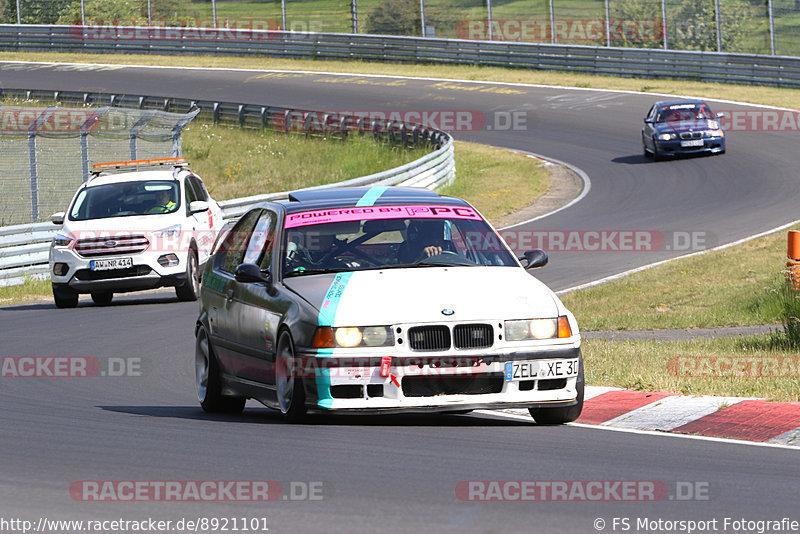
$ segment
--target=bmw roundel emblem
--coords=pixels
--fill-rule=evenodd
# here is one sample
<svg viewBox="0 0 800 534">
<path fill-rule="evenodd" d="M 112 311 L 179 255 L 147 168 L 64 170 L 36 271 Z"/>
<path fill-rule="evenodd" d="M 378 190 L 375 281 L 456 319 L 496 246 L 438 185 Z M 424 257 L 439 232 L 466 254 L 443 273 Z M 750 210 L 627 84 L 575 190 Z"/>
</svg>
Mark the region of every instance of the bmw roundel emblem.
<svg viewBox="0 0 800 534">
<path fill-rule="evenodd" d="M 452 316 L 455 312 L 454 310 L 446 308 L 445 308 L 441 310 L 441 313 L 446 316 Z"/>
</svg>

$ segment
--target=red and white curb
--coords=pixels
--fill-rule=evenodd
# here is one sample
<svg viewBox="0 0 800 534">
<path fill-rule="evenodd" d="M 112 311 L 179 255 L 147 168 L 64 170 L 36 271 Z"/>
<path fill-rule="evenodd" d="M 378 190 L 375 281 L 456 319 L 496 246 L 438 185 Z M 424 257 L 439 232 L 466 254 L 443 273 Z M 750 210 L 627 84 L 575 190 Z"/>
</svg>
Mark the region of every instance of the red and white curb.
<svg viewBox="0 0 800 534">
<path fill-rule="evenodd" d="M 671 393 L 634 391 L 617 388 L 586 386 L 583 412 L 576 423 L 619 429 L 659 432 L 756 442 L 800 447 L 800 402 L 771 402 L 763 399 L 751 398 L 704 396 L 684 396 Z M 510 415 L 527 415 L 527 410 L 504 410 Z"/>
</svg>

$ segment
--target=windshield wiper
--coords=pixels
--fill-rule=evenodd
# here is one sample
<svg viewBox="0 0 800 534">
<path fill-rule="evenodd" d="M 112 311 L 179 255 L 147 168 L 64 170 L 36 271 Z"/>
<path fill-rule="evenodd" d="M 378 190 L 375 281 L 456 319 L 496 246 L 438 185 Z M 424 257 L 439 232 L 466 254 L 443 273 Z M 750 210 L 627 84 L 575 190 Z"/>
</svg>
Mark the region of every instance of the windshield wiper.
<svg viewBox="0 0 800 534">
<path fill-rule="evenodd" d="M 344 272 L 352 270 L 347 268 L 302 268 L 288 272 L 284 276 L 284 278 L 307 275 L 314 274 L 336 273 L 340 272 Z"/>
</svg>

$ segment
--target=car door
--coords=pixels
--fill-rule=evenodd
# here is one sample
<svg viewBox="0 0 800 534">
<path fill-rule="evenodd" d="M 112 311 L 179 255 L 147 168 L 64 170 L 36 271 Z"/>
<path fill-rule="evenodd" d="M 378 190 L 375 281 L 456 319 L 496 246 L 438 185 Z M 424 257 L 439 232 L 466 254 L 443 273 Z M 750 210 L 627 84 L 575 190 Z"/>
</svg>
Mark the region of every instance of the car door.
<svg viewBox="0 0 800 534">
<path fill-rule="evenodd" d="M 234 345 L 240 364 L 239 376 L 253 381 L 268 384 L 273 382 L 274 374 L 275 345 L 277 337 L 277 331 L 284 309 L 276 305 L 276 292 L 268 284 L 257 282 L 247 283 L 235 281 L 233 285 L 233 298 L 228 309 L 231 319 L 235 322 L 233 330 Z M 241 262 L 257 264 L 265 274 L 270 271 L 275 241 L 275 234 L 278 218 L 276 213 L 269 209 L 263 209 L 247 241 L 243 257 Z"/>
<path fill-rule="evenodd" d="M 206 272 L 203 278 L 201 293 L 203 305 L 208 312 L 210 336 L 224 374 L 239 375 L 240 361 L 236 347 L 237 329 L 236 319 L 231 312 L 235 289 L 235 269 L 243 260 L 247 243 L 262 210 L 257 208 L 246 213 L 225 236 L 212 260 L 211 270 Z"/>
<path fill-rule="evenodd" d="M 645 118 L 644 126 L 642 132 L 642 140 L 644 145 L 649 149 L 655 149 L 652 140 L 654 133 L 654 123 L 657 113 L 657 109 L 656 105 L 653 105 L 648 112 Z"/>
<path fill-rule="evenodd" d="M 210 208 L 203 211 L 192 213 L 189 208 L 191 202 L 198 201 L 207 201 L 207 194 L 197 178 L 192 175 L 188 175 L 184 182 L 186 214 L 189 223 L 198 248 L 198 260 L 201 265 L 205 263 L 209 255 L 212 248 L 215 236 L 212 230 L 212 224 L 213 218 Z"/>
</svg>

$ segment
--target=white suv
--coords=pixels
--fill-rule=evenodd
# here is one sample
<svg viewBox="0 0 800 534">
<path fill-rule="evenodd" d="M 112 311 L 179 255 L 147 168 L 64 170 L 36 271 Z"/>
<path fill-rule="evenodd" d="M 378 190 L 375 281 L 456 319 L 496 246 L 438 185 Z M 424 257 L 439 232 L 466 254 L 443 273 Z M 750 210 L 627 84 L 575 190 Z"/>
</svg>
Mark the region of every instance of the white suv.
<svg viewBox="0 0 800 534">
<path fill-rule="evenodd" d="M 66 213 L 57 213 L 51 216 L 52 223 L 63 226 L 51 244 L 49 261 L 54 301 L 59 308 L 76 307 L 80 293 L 89 293 L 97 305 L 109 305 L 115 292 L 128 292 L 173 285 L 180 300 L 196 300 L 199 293 L 200 266 L 208 259 L 218 231 L 223 225 L 221 208 L 209 195 L 201 179 L 191 171 L 183 158 L 156 159 L 97 164 L 93 166 L 93 177 L 77 191 Z"/>
</svg>

